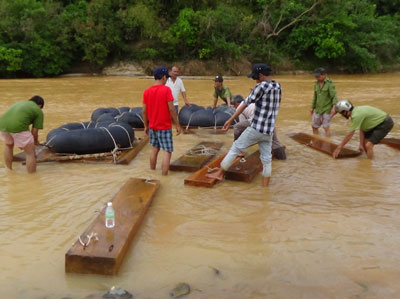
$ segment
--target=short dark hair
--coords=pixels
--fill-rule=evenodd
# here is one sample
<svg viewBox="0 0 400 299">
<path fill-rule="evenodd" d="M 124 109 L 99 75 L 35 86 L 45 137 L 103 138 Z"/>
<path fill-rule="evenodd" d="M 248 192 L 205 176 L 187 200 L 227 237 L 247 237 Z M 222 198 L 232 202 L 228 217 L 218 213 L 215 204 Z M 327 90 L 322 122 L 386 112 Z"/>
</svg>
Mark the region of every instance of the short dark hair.
<svg viewBox="0 0 400 299">
<path fill-rule="evenodd" d="M 44 99 L 40 96 L 36 95 L 34 96 L 29 100 L 35 102 L 37 105 L 42 106 L 43 109 L 44 105 Z"/>
<path fill-rule="evenodd" d="M 232 98 L 231 103 L 233 104 L 240 103 L 245 100 L 244 99 L 239 93 L 238 95 L 234 95 Z"/>
</svg>

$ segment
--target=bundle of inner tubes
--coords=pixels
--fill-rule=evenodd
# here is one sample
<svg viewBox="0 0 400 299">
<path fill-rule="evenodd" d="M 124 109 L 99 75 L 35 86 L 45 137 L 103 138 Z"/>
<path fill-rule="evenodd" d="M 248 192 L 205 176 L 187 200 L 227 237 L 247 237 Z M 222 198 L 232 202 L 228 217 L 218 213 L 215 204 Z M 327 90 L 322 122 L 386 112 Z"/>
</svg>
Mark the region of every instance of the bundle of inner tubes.
<svg viewBox="0 0 400 299">
<path fill-rule="evenodd" d="M 208 127 L 212 127 L 223 126 L 226 121 L 235 113 L 235 108 L 224 105 L 218 106 L 214 111 L 211 107 L 207 107 L 207 108 L 193 104 L 190 106 L 184 106 L 179 112 L 178 118 L 181 125 L 185 126 Z"/>
<path fill-rule="evenodd" d="M 115 121 L 128 123 L 132 128 L 144 128 L 144 123 L 142 117 L 142 107 L 128 108 L 130 107 L 121 107 L 119 108 L 99 108 L 93 111 L 91 118 L 92 121 L 97 122 L 108 121 L 113 120 Z"/>
<path fill-rule="evenodd" d="M 69 123 L 51 131 L 47 134 L 46 144 L 53 152 L 65 154 L 90 154 L 108 152 L 118 149 L 131 148 L 134 140 L 134 132 L 132 128 L 128 123 L 122 122 L 117 122 L 114 120 L 104 120 L 106 121 L 97 122 Z"/>
</svg>

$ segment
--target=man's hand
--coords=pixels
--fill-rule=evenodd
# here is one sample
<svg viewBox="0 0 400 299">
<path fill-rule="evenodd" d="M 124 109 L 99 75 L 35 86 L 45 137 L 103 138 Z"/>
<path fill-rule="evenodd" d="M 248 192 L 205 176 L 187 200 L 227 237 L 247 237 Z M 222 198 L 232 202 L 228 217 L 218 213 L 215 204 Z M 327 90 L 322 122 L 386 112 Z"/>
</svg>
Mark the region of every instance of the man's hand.
<svg viewBox="0 0 400 299">
<path fill-rule="evenodd" d="M 311 117 L 312 116 L 314 112 L 314 109 L 311 109 L 310 112 Z"/>
<path fill-rule="evenodd" d="M 336 159 L 339 155 L 342 148 L 339 146 L 335 149 L 335 150 L 332 155 L 334 159 L 335 158 Z"/>
<path fill-rule="evenodd" d="M 179 124 L 177 126 L 176 124 L 176 129 L 177 135 L 176 133 L 177 136 L 181 134 L 182 130 L 181 126 Z"/>
<path fill-rule="evenodd" d="M 227 120 L 224 125 L 222 129 L 224 131 L 228 131 L 230 127 L 231 123 L 231 121 L 229 120 Z"/>
<path fill-rule="evenodd" d="M 144 130 L 146 135 L 149 135 L 149 127 L 147 126 L 145 126 Z"/>
</svg>

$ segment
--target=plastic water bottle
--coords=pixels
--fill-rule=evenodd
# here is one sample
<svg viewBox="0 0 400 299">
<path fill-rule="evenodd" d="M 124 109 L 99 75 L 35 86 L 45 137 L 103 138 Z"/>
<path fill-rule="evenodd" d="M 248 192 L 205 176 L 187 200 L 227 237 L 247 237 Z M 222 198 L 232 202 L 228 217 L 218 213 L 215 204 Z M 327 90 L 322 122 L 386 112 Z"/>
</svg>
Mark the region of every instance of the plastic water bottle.
<svg viewBox="0 0 400 299">
<path fill-rule="evenodd" d="M 115 214 L 114 210 L 112 206 L 112 202 L 108 202 L 107 205 L 107 207 L 105 211 L 105 226 L 108 228 L 113 228 L 115 225 Z"/>
</svg>

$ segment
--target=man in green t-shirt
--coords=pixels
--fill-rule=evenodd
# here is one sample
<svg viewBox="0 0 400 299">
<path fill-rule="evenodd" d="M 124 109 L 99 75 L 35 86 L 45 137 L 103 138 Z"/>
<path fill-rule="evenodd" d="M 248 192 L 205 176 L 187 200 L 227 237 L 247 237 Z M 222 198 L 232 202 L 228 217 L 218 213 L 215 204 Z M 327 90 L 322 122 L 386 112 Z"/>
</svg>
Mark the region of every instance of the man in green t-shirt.
<svg viewBox="0 0 400 299">
<path fill-rule="evenodd" d="M 337 158 L 341 150 L 352 137 L 357 129 L 360 131 L 360 143 L 359 148 L 361 152 L 366 152 L 369 159 L 373 159 L 373 149 L 374 145 L 379 143 L 390 131 L 393 127 L 394 124 L 392 118 L 385 112 L 377 108 L 370 106 L 362 106 L 354 107 L 350 101 L 343 99 L 338 102 L 335 107 L 335 111 L 339 113 L 347 119 L 351 118 L 351 126 L 350 131 L 339 146 L 336 149 L 333 154 L 333 158 Z"/>
<path fill-rule="evenodd" d="M 213 108 L 214 109 L 215 109 L 217 105 L 218 97 L 219 97 L 229 106 L 231 106 L 231 102 L 232 94 L 228 87 L 224 86 L 223 83 L 223 78 L 224 77 L 217 75 L 214 80 L 214 85 L 215 89 L 213 97 L 214 97 Z"/>
<path fill-rule="evenodd" d="M 5 143 L 4 158 L 7 168 L 12 169 L 13 153 L 14 145 L 24 150 L 26 157 L 26 161 L 27 171 L 30 173 L 36 172 L 36 168 L 35 145 L 39 145 L 38 136 L 38 130 L 43 128 L 43 120 L 44 118 L 42 110 L 44 105 L 44 101 L 42 97 L 38 96 L 34 96 L 28 101 L 23 101 L 13 104 L 0 118 L 0 137 Z M 30 125 L 32 125 L 31 132 L 29 129 Z"/>
<path fill-rule="evenodd" d="M 331 136 L 330 128 L 331 120 L 335 113 L 335 105 L 337 102 L 337 94 L 335 86 L 333 82 L 327 76 L 326 70 L 321 67 L 314 70 L 313 75 L 317 80 L 314 85 L 314 90 L 313 99 L 311 107 L 310 113 L 312 117 L 312 126 L 313 134 L 318 135 L 318 131 L 320 126 L 324 127 L 326 138 Z"/>
</svg>

